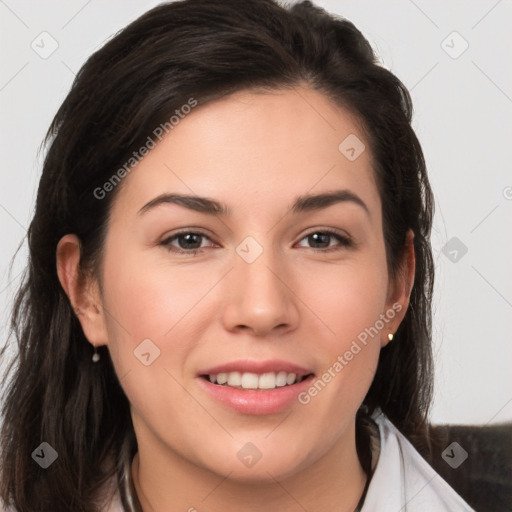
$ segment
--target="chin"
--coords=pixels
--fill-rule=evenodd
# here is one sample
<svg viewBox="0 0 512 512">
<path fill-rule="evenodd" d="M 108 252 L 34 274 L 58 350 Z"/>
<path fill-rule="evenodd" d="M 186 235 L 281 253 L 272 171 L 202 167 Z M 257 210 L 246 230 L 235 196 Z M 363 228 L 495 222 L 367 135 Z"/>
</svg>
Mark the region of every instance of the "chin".
<svg viewBox="0 0 512 512">
<path fill-rule="evenodd" d="M 281 445 L 279 451 L 276 447 L 268 446 L 258 450 L 254 444 L 248 442 L 241 447 L 228 448 L 217 456 L 222 461 L 220 465 L 218 460 L 204 461 L 206 469 L 223 477 L 229 476 L 229 480 L 249 484 L 274 483 L 288 478 L 298 473 L 308 464 L 304 453 L 292 453 L 289 446 Z M 225 453 L 233 453 L 235 456 L 227 457 Z"/>
</svg>

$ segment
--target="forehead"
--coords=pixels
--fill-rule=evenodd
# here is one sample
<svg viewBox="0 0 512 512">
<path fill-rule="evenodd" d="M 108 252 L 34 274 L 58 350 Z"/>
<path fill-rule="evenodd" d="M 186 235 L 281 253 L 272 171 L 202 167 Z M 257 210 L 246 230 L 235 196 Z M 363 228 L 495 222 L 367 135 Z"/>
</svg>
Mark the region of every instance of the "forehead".
<svg viewBox="0 0 512 512">
<path fill-rule="evenodd" d="M 242 91 L 197 107 L 180 119 L 163 139 L 133 169 L 124 180 L 117 207 L 125 209 L 137 209 L 161 193 L 176 191 L 181 193 L 214 197 L 236 207 L 254 209 L 263 206 L 278 205 L 300 195 L 334 189 L 347 188 L 364 197 L 366 202 L 374 202 L 378 197 L 373 175 L 369 146 L 357 118 L 319 93 L 306 87 L 267 92 Z"/>
</svg>

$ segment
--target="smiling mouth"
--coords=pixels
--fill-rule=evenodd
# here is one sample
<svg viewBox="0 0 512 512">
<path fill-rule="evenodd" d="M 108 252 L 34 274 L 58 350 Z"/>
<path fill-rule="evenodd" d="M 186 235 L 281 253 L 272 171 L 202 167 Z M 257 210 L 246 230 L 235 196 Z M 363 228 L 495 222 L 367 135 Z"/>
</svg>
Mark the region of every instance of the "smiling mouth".
<svg viewBox="0 0 512 512">
<path fill-rule="evenodd" d="M 213 384 L 224 387 L 228 387 L 236 389 L 253 390 L 270 390 L 283 387 L 289 387 L 299 383 L 308 378 L 312 377 L 313 373 L 301 375 L 294 373 L 289 373 L 284 371 L 259 374 L 248 372 L 236 372 L 232 372 L 204 375 L 200 376 Z"/>
</svg>

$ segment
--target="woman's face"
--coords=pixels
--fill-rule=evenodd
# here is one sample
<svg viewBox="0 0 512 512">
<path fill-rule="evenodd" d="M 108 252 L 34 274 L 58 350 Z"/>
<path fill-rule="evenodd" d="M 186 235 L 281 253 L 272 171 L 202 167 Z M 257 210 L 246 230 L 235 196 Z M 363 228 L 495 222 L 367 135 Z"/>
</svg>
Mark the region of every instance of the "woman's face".
<svg viewBox="0 0 512 512">
<path fill-rule="evenodd" d="M 101 298 L 105 335 L 115 368 L 129 401 L 140 452 L 150 453 L 157 466 L 165 460 L 177 460 L 239 480 L 280 479 L 306 468 L 336 449 L 340 455 L 354 439 L 354 417 L 374 377 L 381 346 L 387 343 L 387 334 L 395 331 L 406 309 L 402 293 L 388 280 L 380 200 L 371 165 L 370 149 L 354 118 L 320 94 L 306 88 L 261 94 L 242 92 L 194 109 L 125 177 L 111 213 L 104 250 Z M 212 204 L 221 205 L 224 211 L 212 212 Z"/>
</svg>

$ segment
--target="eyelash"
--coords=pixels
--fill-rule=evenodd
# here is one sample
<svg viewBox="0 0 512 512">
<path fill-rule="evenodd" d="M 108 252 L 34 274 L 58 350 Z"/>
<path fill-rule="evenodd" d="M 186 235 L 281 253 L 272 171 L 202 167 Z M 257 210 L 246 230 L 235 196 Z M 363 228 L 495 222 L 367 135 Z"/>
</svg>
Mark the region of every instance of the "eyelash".
<svg viewBox="0 0 512 512">
<path fill-rule="evenodd" d="M 323 230 L 315 230 L 308 233 L 299 241 L 301 241 L 314 234 L 324 234 L 336 238 L 340 243 L 339 245 L 322 249 L 320 248 L 309 248 L 313 251 L 322 253 L 331 252 L 353 247 L 354 243 L 349 237 L 343 235 L 336 231 L 329 229 Z M 181 231 L 162 241 L 159 245 L 163 246 L 170 252 L 178 254 L 184 254 L 194 256 L 203 251 L 206 248 L 199 248 L 186 250 L 178 249 L 171 245 L 171 242 L 178 238 L 189 234 L 198 235 L 211 240 L 206 234 L 195 231 Z"/>
</svg>

